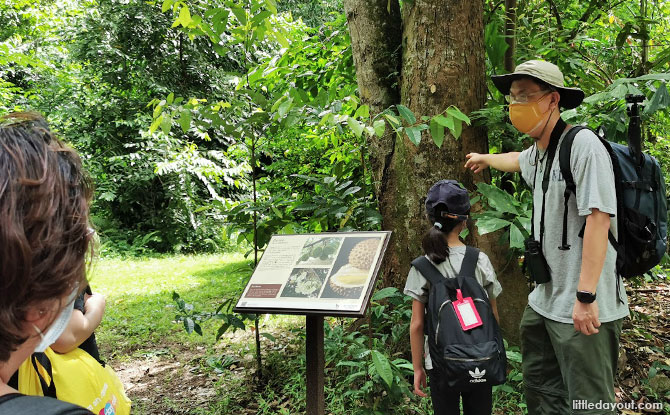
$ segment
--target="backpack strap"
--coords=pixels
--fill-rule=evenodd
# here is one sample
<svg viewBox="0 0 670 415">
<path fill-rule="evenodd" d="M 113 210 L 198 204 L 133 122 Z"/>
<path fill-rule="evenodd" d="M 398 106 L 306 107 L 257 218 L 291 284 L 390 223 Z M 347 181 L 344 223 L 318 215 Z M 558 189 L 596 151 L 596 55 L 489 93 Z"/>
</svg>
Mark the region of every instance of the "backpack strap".
<svg viewBox="0 0 670 415">
<path fill-rule="evenodd" d="M 571 194 L 576 194 L 576 186 L 571 169 L 570 161 L 573 142 L 575 137 L 579 131 L 589 128 L 582 126 L 575 126 L 567 133 L 562 142 L 559 154 L 559 162 L 561 174 L 565 182 L 566 186 L 564 193 L 564 211 L 562 227 L 562 242 L 558 249 L 563 250 L 569 250 L 571 246 L 567 244 L 567 226 L 568 202 Z M 593 131 L 599 140 L 605 147 L 612 161 L 613 169 L 615 173 L 615 185 L 617 197 L 617 217 L 620 240 L 623 236 L 624 231 L 622 213 L 623 202 L 620 198 L 621 191 L 618 177 L 616 177 L 616 172 L 620 170 L 618 163 L 611 147 L 607 141 L 600 136 L 597 132 Z M 623 303 L 619 295 L 620 279 L 620 270 L 623 265 L 624 255 L 623 248 L 624 244 L 619 242 L 614 236 L 610 229 L 608 232 L 608 241 L 614 247 L 617 252 L 616 267 L 617 278 L 616 287 L 618 300 Z M 585 224 L 580 231 L 578 236 L 583 238 L 585 230 Z"/>
<path fill-rule="evenodd" d="M 433 264 L 424 256 L 420 256 L 413 260 L 411 264 L 413 266 L 433 285 L 437 285 L 444 281 L 445 278 Z"/>
<path fill-rule="evenodd" d="M 567 244 L 567 226 L 568 204 L 571 193 L 576 195 L 576 186 L 572 172 L 570 162 L 572 146 L 575 137 L 578 132 L 587 128 L 582 126 L 576 126 L 571 128 L 563 139 L 559 154 L 559 163 L 561 174 L 565 182 L 566 186 L 564 193 L 564 211 L 562 227 L 562 242 L 558 249 L 563 250 L 569 250 L 571 246 Z"/>
<path fill-rule="evenodd" d="M 4 414 L 21 415 L 47 414 L 54 415 L 93 415 L 90 411 L 78 406 L 54 399 L 35 396 L 29 396 L 18 394 L 9 394 L 0 397 L 0 413 Z"/>
<path fill-rule="evenodd" d="M 53 377 L 53 371 L 51 363 L 48 357 L 45 353 L 33 353 L 30 358 L 34 369 L 36 373 L 40 383 L 42 390 L 44 396 L 48 397 L 57 398 L 55 383 Z M 45 369 L 50 379 L 50 383 L 48 384 L 42 375 L 41 371 L 39 370 L 38 363 Z"/>
<path fill-rule="evenodd" d="M 475 272 L 477 264 L 480 251 L 479 249 L 470 246 L 466 246 L 466 250 L 459 274 L 459 276 L 475 278 Z"/>
</svg>

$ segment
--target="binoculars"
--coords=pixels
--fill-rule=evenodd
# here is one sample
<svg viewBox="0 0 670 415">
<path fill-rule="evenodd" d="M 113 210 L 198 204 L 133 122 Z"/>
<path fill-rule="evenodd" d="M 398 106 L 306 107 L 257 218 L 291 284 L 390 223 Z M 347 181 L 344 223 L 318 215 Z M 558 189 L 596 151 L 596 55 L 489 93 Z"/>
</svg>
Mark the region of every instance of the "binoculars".
<svg viewBox="0 0 670 415">
<path fill-rule="evenodd" d="M 529 238 L 524 241 L 525 250 L 524 259 L 524 264 L 530 274 L 531 280 L 538 284 L 549 282 L 551 279 L 550 269 L 542 252 L 541 243 L 533 238 Z"/>
</svg>

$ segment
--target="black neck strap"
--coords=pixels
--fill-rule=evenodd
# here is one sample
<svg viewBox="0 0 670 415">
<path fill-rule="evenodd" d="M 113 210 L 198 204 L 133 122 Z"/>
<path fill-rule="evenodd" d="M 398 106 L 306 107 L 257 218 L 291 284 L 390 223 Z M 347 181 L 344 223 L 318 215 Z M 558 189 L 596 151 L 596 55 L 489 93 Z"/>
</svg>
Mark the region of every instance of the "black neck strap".
<svg viewBox="0 0 670 415">
<path fill-rule="evenodd" d="M 560 117 L 551 133 L 550 140 L 545 158 L 542 185 L 542 189 L 543 195 L 540 228 L 540 233 L 539 242 L 542 244 L 544 232 L 544 223 L 545 209 L 546 193 L 548 189 L 550 174 L 553 162 L 560 138 L 567 125 Z M 535 205 L 533 205 L 531 224 L 531 233 L 534 238 L 535 236 L 534 228 L 535 218 Z M 533 189 L 535 189 L 537 170 L 539 162 L 537 161 L 533 178 Z"/>
</svg>

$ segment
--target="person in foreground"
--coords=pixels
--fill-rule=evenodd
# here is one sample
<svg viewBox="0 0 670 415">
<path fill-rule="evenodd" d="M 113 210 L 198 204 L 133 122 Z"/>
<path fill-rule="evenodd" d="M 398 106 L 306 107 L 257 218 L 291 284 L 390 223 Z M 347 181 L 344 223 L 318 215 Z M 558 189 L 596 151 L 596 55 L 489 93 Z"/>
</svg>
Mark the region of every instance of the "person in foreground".
<svg viewBox="0 0 670 415">
<path fill-rule="evenodd" d="M 613 413 L 615 400 L 614 386 L 622 321 L 629 314 L 625 290 L 615 269 L 617 251 L 608 241 L 608 231 L 617 236 L 616 221 L 617 206 L 613 168 L 610 156 L 595 134 L 587 129 L 579 131 L 574 139 L 569 163 L 576 187 L 576 197 L 570 198 L 567 208 L 567 229 L 563 229 L 565 182 L 561 174 L 559 159 L 561 142 L 571 127 L 561 119 L 559 107 L 575 108 L 583 101 L 584 93 L 577 88 L 565 88 L 563 75 L 557 66 L 545 61 L 531 60 L 518 65 L 513 73 L 492 77 L 494 84 L 508 98 L 511 123 L 521 132 L 529 135 L 534 141 L 533 145 L 520 153 L 490 154 L 468 153 L 465 166 L 477 173 L 488 167 L 509 172 L 519 172 L 533 191 L 533 216 L 530 243 L 539 249 L 535 259 L 544 258 L 544 264 L 530 271 L 535 284 L 520 324 L 525 394 L 529 414 Z M 570 238 L 565 245 L 562 236 L 566 231 Z M 528 250 L 525 259 L 530 264 Z"/>
<path fill-rule="evenodd" d="M 492 382 L 483 376 L 486 371 L 494 372 L 481 366 L 473 372 L 465 371 L 465 386 L 455 384 L 455 376 L 449 375 L 459 373 L 459 368 L 454 369 L 438 355 L 433 355 L 439 346 L 462 336 L 479 338 L 484 331 L 500 336 L 496 300 L 502 289 L 489 258 L 484 253 L 466 246 L 458 237 L 465 228 L 470 209 L 468 192 L 453 180 L 441 180 L 430 188 L 426 200 L 426 215 L 431 227 L 422 239 L 422 246 L 425 256 L 434 267 L 420 268 L 419 258 L 413 262 L 407 278 L 404 293 L 413 298 L 410 332 L 411 353 L 414 370 L 414 394 L 423 397 L 427 396 L 423 389 L 427 386 L 426 369 L 428 373 L 434 415 L 460 415 L 461 397 L 465 415 L 481 415 L 490 414 L 492 409 Z M 430 278 L 424 272 L 433 270 L 438 285 L 445 278 L 454 281 L 457 276 L 465 275 L 464 269 L 467 262 L 471 262 L 470 274 L 465 279 L 474 278 L 473 284 L 482 298 L 475 298 L 475 302 L 488 303 L 485 309 L 488 313 L 480 312 L 486 327 L 480 327 L 475 335 L 469 328 L 463 331 L 457 320 L 452 326 L 437 328 L 448 337 L 432 336 L 431 320 L 436 312 L 441 325 L 449 322 L 455 311 L 447 309 L 452 305 L 433 310 L 430 305 L 448 300 L 441 297 L 437 287 L 431 288 Z M 424 341 L 424 327 L 430 332 Z M 461 348 L 469 349 L 473 346 L 460 344 Z M 450 361 L 464 360 L 462 356 Z M 501 373 L 504 380 L 505 375 L 504 366 Z M 465 285 L 459 285 L 463 290 L 465 296 Z M 468 252 L 475 252 L 471 258 Z"/>
<path fill-rule="evenodd" d="M 0 283 L 3 287 L 0 291 L 0 414 L 76 415 L 92 413 L 82 408 L 50 398 L 23 396 L 6 384 L 22 363 L 34 352 L 41 352 L 58 339 L 68 323 L 76 296 L 86 287 L 86 256 L 91 250 L 92 235 L 89 231 L 89 203 L 92 193 L 89 180 L 83 171 L 79 156 L 54 136 L 40 115 L 33 113 L 14 113 L 0 118 Z"/>
</svg>

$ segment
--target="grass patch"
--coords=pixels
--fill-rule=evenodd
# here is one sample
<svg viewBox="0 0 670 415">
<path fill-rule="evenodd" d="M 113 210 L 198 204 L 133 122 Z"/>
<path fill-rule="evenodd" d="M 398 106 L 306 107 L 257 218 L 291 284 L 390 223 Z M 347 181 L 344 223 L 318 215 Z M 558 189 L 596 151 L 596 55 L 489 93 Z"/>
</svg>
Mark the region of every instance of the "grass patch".
<svg viewBox="0 0 670 415">
<path fill-rule="evenodd" d="M 250 272 L 249 262 L 240 254 L 215 255 L 174 256 L 162 258 L 138 259 L 100 259 L 95 262 L 89 278 L 92 289 L 107 296 L 107 305 L 103 321 L 96 334 L 101 347 L 107 356 L 114 355 L 157 353 L 154 345 L 164 343 L 195 344 L 214 345 L 217 322 L 211 321 L 203 325 L 204 336 L 188 335 L 181 325 L 174 324 L 175 308 L 171 293 L 176 290 L 185 300 L 201 310 L 214 310 L 224 299 L 237 296 L 246 283 Z"/>
</svg>

